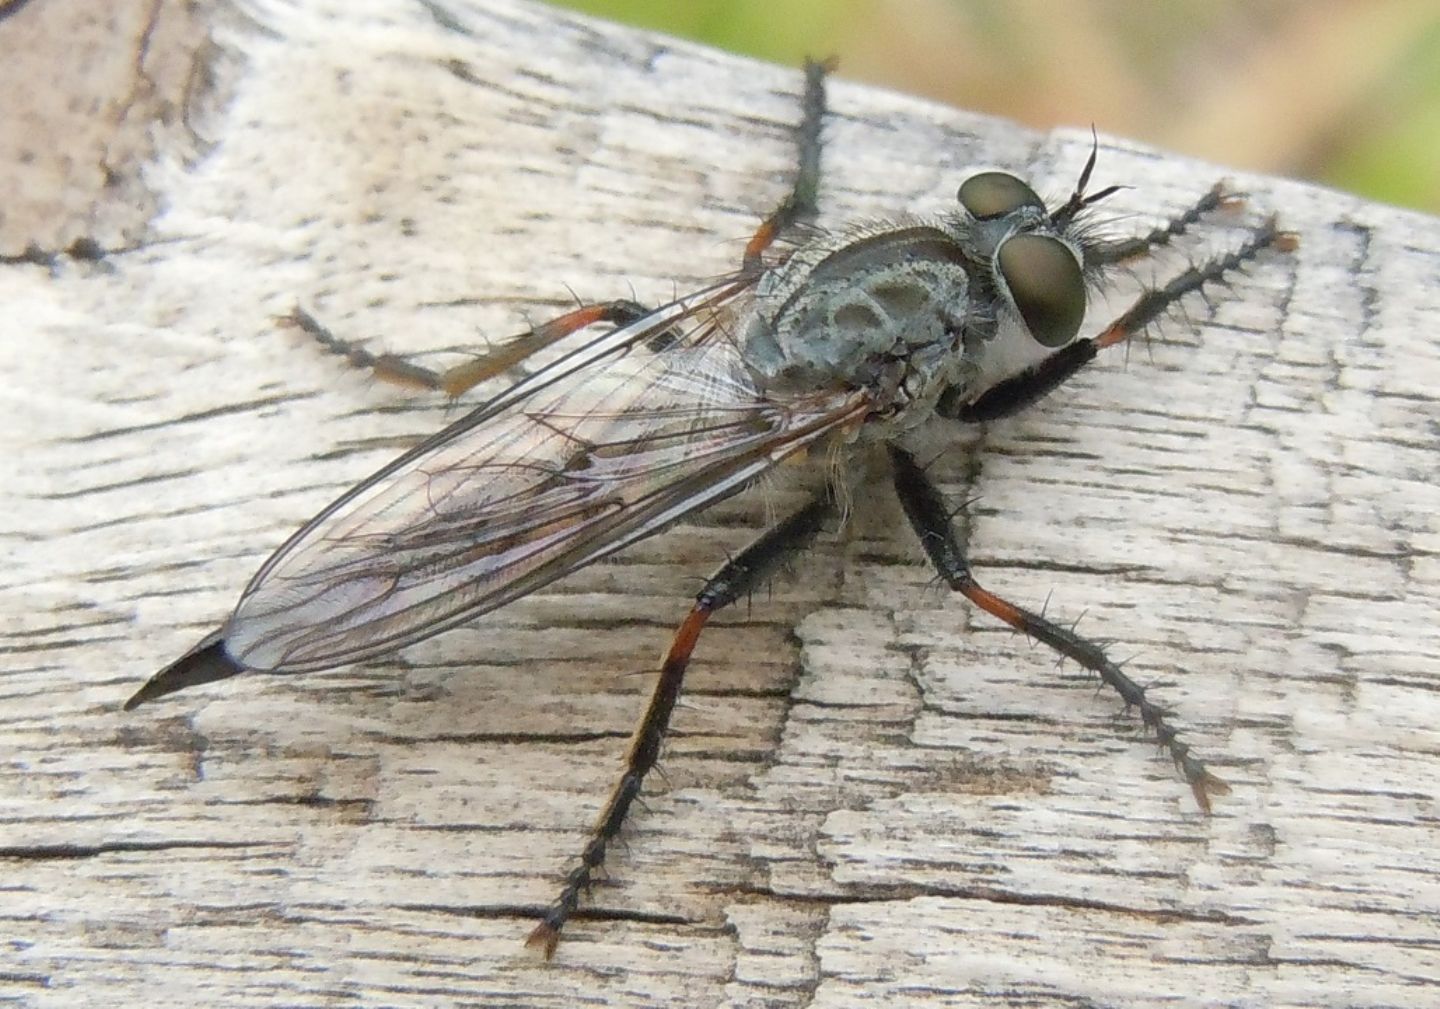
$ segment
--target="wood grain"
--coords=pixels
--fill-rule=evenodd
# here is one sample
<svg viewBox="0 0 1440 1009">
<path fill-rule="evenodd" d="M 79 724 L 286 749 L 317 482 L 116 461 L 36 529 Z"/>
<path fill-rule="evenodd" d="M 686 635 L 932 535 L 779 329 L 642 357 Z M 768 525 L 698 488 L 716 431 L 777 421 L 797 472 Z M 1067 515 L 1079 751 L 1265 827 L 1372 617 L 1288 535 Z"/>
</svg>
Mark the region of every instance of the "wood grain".
<svg viewBox="0 0 1440 1009">
<path fill-rule="evenodd" d="M 123 715 L 118 706 L 144 678 L 221 620 L 253 570 L 305 517 L 462 407 L 378 385 L 272 322 L 298 302 L 365 345 L 441 364 L 587 298 L 662 300 L 732 266 L 754 223 L 784 191 L 800 74 L 515 2 L 298 2 L 217 7 L 171 32 L 180 4 L 136 5 L 149 27 L 128 44 L 173 68 L 178 103 L 95 102 L 86 137 L 155 122 L 122 174 L 143 183 L 144 226 L 94 228 L 100 257 L 66 255 L 77 234 L 52 208 L 90 201 L 71 221 L 122 221 L 129 189 L 19 188 L 0 266 L 4 564 L 0 593 L 0 875 L 5 921 L 0 1000 L 17 1005 L 1052 1006 L 1440 1004 L 1437 759 L 1440 755 L 1440 490 L 1436 487 L 1440 222 L 1289 181 L 1237 177 L 1251 204 L 1153 267 L 1154 277 L 1239 240 L 1240 228 L 1273 211 L 1303 239 L 1294 256 L 1273 256 L 1026 415 L 959 438 L 938 471 L 965 513 L 972 559 L 989 587 L 1108 639 L 1235 788 L 1208 820 L 1109 693 L 937 590 L 892 507 L 878 503 L 800 562 L 795 575 L 707 631 L 666 758 L 619 856 L 549 966 L 519 945 L 607 791 L 660 652 L 701 576 L 751 537 L 785 494 L 750 494 L 480 621 L 385 660 L 308 678 L 242 677 Z M 1089 152 L 1088 129 L 1047 134 L 835 80 L 826 135 L 826 221 L 943 211 L 966 172 L 1005 166 L 1063 195 Z M 1110 201 L 1120 232 L 1149 227 L 1211 185 L 1218 170 L 1102 137 L 1097 181 L 1133 186 Z M 81 5 L 31 4 L 0 24 L 0 46 L 17 33 L 57 51 L 89 23 Z M 22 87 L 0 113 L 7 134 L 19 123 L 55 96 Z M 1150 265 L 1118 281 L 1112 311 L 1152 276 Z"/>
</svg>

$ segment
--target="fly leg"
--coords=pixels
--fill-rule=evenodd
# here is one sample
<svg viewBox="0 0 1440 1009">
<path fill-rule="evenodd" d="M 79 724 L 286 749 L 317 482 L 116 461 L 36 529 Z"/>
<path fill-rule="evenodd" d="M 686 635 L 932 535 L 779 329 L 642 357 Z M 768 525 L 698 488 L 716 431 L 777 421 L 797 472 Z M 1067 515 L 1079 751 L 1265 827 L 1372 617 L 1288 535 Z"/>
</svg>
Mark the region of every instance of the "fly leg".
<svg viewBox="0 0 1440 1009">
<path fill-rule="evenodd" d="M 818 214 L 818 197 L 823 118 L 826 111 L 824 77 L 833 67 L 833 62 L 807 60 L 805 67 L 805 89 L 802 101 L 802 118 L 796 129 L 797 155 L 796 175 L 790 193 L 762 223 L 745 247 L 742 263 L 742 273 L 758 273 L 764 269 L 763 254 L 778 238 L 797 224 L 813 220 Z"/>
<path fill-rule="evenodd" d="M 590 325 L 604 323 L 619 327 L 630 324 L 649 314 L 650 310 L 631 300 L 617 300 L 580 307 L 502 343 L 483 355 L 443 371 L 427 369 L 390 354 L 376 355 L 357 344 L 340 338 L 298 306 L 279 320 L 282 324 L 301 329 L 330 352 L 346 358 L 352 365 L 369 370 L 379 379 L 414 389 L 440 391 L 453 398 L 517 365 L 530 355 Z"/>
<path fill-rule="evenodd" d="M 1186 233 L 1188 229 L 1213 212 L 1238 208 L 1245 200 L 1241 194 L 1230 192 L 1224 182 L 1218 182 L 1189 208 L 1169 221 L 1144 235 L 1104 242 L 1085 250 L 1085 267 L 1114 265 L 1143 257 Z"/>
<path fill-rule="evenodd" d="M 440 391 L 453 398 L 519 364 L 530 355 L 587 326 L 602 322 L 619 328 L 642 319 L 650 310 L 634 301 L 623 299 L 583 306 L 504 342 L 485 354 L 446 370 L 427 369 L 391 354 L 374 354 L 356 343 L 342 339 L 298 306 L 278 321 L 306 332 L 328 351 L 390 383 L 414 389 Z M 741 272 L 758 273 L 764 270 L 764 251 L 796 224 L 813 219 L 817 214 L 822 124 L 825 111 L 824 78 L 833 65 L 813 60 L 806 63 L 801 121 L 796 130 L 798 156 L 796 175 L 790 193 L 760 225 L 745 246 Z M 652 339 L 652 349 L 657 351 L 678 340 L 678 334 L 665 330 Z"/>
<path fill-rule="evenodd" d="M 1161 746 L 1167 750 L 1204 812 L 1210 813 L 1212 796 L 1227 793 L 1230 786 L 1207 770 L 1205 763 L 1190 754 L 1190 747 L 1180 739 L 1164 710 L 1146 697 L 1146 691 L 1109 658 L 1100 645 L 987 591 L 975 581 L 953 529 L 946 501 L 910 454 L 893 445 L 890 450 L 895 490 L 911 524 L 934 567 L 949 586 L 988 613 L 1094 672 L 1118 693 L 1127 706 L 1137 709 L 1145 725 L 1154 732 Z"/>
<path fill-rule="evenodd" d="M 1299 245 L 1295 234 L 1281 230 L 1273 218 L 1253 230 L 1238 249 L 1188 268 L 1161 286 L 1145 290 L 1129 308 L 1095 337 L 1078 339 L 1037 364 L 993 386 L 968 403 L 948 394 L 942 396 L 936 410 L 941 415 L 965 422 L 982 422 L 1004 417 L 1028 407 L 1064 383 L 1092 361 L 1101 349 L 1123 342 L 1142 331 L 1176 305 L 1183 297 L 1221 279 L 1256 258 L 1262 251 L 1272 248 L 1288 253 Z M 1170 233 L 1164 228 L 1155 233 Z"/>
<path fill-rule="evenodd" d="M 676 633 L 662 663 L 660 675 L 647 708 L 631 740 L 622 773 L 595 824 L 575 866 L 566 876 L 559 894 L 525 943 L 542 950 L 547 960 L 554 954 L 563 926 L 577 908 L 581 893 L 588 890 L 642 785 L 645 775 L 655 766 L 693 649 L 710 615 L 753 592 L 790 557 L 807 548 L 836 508 L 828 492 L 768 530 L 708 579 Z"/>
</svg>

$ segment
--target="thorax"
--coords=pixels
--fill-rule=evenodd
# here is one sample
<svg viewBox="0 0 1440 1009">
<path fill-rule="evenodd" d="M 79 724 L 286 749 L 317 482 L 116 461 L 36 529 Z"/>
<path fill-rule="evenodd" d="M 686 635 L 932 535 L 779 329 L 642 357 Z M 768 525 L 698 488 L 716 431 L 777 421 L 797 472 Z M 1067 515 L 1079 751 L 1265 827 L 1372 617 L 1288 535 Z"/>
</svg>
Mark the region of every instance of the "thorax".
<svg viewBox="0 0 1440 1009">
<path fill-rule="evenodd" d="M 964 244 L 944 224 L 908 223 L 822 236 L 796 250 L 786 261 L 767 272 L 757 284 L 754 311 L 742 333 L 743 357 L 762 389 L 794 393 L 843 386 L 871 390 L 880 412 L 905 429 L 925 421 L 943 389 L 965 379 L 967 349 L 988 342 L 996 323 Z"/>
</svg>

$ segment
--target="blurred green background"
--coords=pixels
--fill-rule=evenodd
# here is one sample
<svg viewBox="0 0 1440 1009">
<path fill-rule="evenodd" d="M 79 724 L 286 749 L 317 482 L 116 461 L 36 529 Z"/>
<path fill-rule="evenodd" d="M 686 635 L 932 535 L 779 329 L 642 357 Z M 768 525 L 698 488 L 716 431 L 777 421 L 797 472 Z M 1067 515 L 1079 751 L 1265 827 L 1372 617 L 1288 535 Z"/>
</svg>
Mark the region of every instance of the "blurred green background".
<svg viewBox="0 0 1440 1009">
<path fill-rule="evenodd" d="M 796 67 L 808 55 L 840 57 L 840 75 L 1007 117 L 1034 126 L 1085 125 L 1238 168 L 1310 179 L 1392 203 L 1440 213 L 1440 2 L 1433 0 L 810 0 L 563 0 L 559 5 Z"/>
</svg>

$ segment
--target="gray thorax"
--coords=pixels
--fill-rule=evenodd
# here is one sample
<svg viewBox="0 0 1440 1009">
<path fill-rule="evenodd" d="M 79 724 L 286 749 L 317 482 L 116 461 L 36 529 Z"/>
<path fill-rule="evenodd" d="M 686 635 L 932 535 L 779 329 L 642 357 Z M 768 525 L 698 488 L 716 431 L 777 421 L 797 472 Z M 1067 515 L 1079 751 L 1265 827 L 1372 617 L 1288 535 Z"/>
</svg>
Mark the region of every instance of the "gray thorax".
<svg viewBox="0 0 1440 1009">
<path fill-rule="evenodd" d="M 1046 230 L 1042 210 L 1026 207 L 990 221 L 962 213 L 936 221 L 892 222 L 819 237 L 805 244 L 758 280 L 754 311 L 743 333 L 742 355 L 761 389 L 793 394 L 842 387 L 869 389 L 889 426 L 908 429 L 928 421 L 941 394 L 953 389 L 964 401 L 1055 352 L 1032 337 L 996 264 L 1000 244 L 1019 233 Z M 1081 253 L 1076 243 L 1064 241 L 1078 261 Z"/>
</svg>

